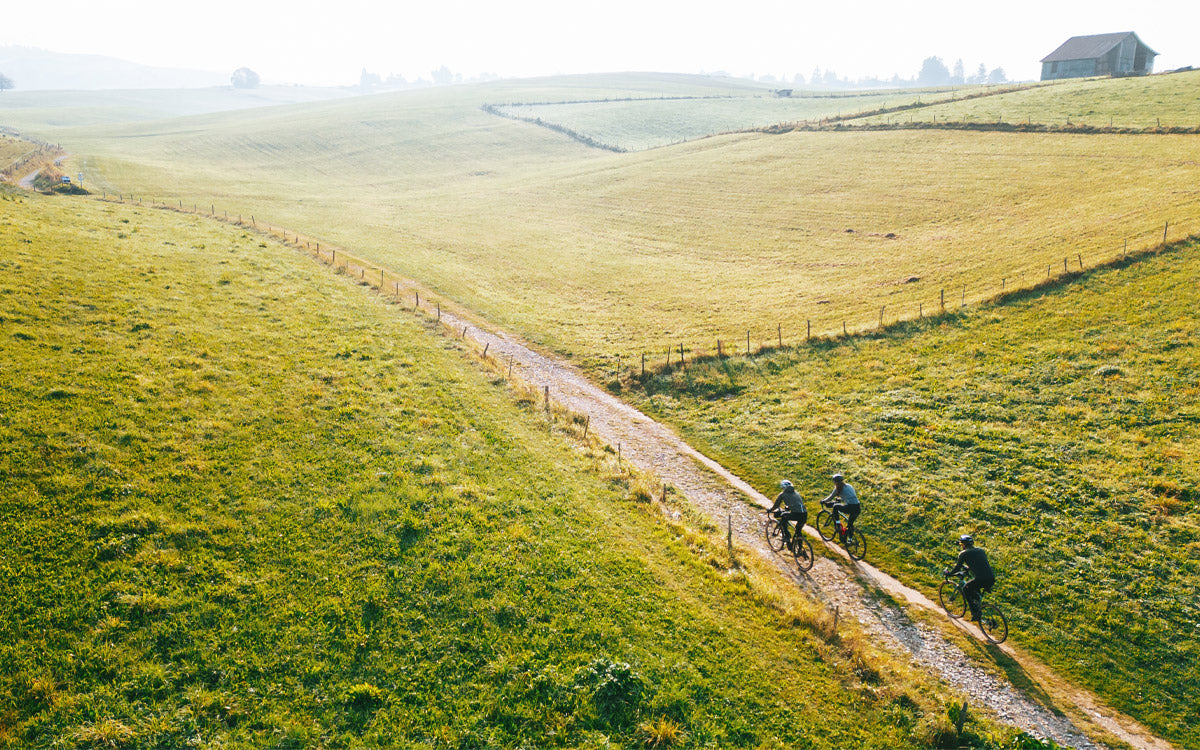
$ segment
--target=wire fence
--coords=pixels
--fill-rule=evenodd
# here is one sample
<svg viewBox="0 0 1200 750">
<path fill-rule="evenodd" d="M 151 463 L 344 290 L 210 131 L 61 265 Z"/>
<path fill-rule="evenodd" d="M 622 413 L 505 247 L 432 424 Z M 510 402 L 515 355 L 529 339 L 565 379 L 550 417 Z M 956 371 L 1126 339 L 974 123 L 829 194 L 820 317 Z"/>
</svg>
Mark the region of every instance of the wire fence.
<svg viewBox="0 0 1200 750">
<path fill-rule="evenodd" d="M 927 287 L 908 295 L 897 295 L 878 307 L 859 306 L 815 314 L 800 322 L 795 316 L 784 322 L 750 325 L 736 331 L 716 328 L 667 341 L 659 348 L 640 347 L 601 357 L 603 374 L 620 382 L 644 380 L 648 376 L 667 374 L 693 363 L 737 357 L 749 358 L 785 349 L 887 333 L 918 321 L 958 314 L 967 308 L 1003 302 L 1006 298 L 1068 283 L 1092 271 L 1119 266 L 1200 239 L 1200 217 L 1181 220 L 1164 220 L 1160 226 L 1126 236 L 1119 244 L 1094 247 L 1057 258 L 1013 268 L 984 283 L 942 286 L 932 293 Z M 250 229 L 308 253 L 342 273 L 395 299 L 441 322 L 443 309 L 453 312 L 455 319 L 472 319 L 470 311 L 429 291 L 416 281 L 361 258 L 343 249 L 290 229 L 259 220 L 256 216 L 219 211 L 215 203 L 186 205 L 180 200 L 166 201 L 104 191 L 102 199 L 207 216 Z M 468 325 L 460 333 L 465 339 Z"/>
</svg>

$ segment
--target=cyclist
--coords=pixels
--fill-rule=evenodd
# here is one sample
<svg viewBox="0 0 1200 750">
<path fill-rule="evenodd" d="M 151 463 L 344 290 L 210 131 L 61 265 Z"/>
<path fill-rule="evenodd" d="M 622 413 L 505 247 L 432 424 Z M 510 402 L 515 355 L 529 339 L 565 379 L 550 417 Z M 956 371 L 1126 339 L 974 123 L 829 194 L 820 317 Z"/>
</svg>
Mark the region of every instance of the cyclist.
<svg viewBox="0 0 1200 750">
<path fill-rule="evenodd" d="M 965 584 L 963 591 L 971 612 L 971 621 L 978 622 L 981 615 L 982 593 L 991 591 L 995 583 L 995 576 L 984 550 L 975 546 L 972 535 L 964 534 L 959 539 L 960 553 L 953 568 L 944 572 L 946 578 L 967 569 L 974 578 Z"/>
<path fill-rule="evenodd" d="M 821 501 L 822 505 L 831 508 L 835 523 L 840 513 L 847 518 L 847 537 L 852 536 L 855 522 L 861 511 L 861 504 L 853 487 L 845 483 L 843 475 L 839 472 L 831 477 L 834 483 L 834 489 L 828 496 Z"/>
<path fill-rule="evenodd" d="M 788 521 L 796 521 L 795 533 L 797 537 L 802 533 L 808 514 L 804 501 L 789 480 L 783 480 L 779 483 L 782 490 L 775 499 L 774 503 L 768 512 L 773 514 L 780 519 L 785 543 L 790 550 L 792 543 L 792 535 Z"/>
</svg>

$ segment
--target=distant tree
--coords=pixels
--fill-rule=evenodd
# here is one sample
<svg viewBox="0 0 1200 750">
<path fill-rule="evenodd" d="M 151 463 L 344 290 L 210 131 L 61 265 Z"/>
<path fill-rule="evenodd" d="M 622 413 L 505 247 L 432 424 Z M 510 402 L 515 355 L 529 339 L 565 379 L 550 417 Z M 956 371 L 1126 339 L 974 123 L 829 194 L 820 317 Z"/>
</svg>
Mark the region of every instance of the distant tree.
<svg viewBox="0 0 1200 750">
<path fill-rule="evenodd" d="M 821 69 L 818 67 L 814 67 L 814 69 L 809 80 L 810 80 L 813 86 L 819 85 L 822 80 L 823 76 Z"/>
<path fill-rule="evenodd" d="M 935 86 L 946 85 L 950 83 L 950 71 L 939 57 L 934 56 L 924 59 L 922 67 L 918 75 L 918 84 L 925 86 Z"/>
<path fill-rule="evenodd" d="M 955 85 L 960 85 L 965 83 L 965 77 L 963 59 L 958 59 L 954 64 L 951 76 L 951 83 Z"/>
<path fill-rule="evenodd" d="M 986 67 L 982 62 L 979 66 L 975 75 L 969 78 L 967 82 L 974 84 L 981 84 L 986 83 L 988 74 Z"/>
<path fill-rule="evenodd" d="M 986 81 L 990 84 L 1000 84 L 1008 82 L 1004 69 L 1002 67 L 998 67 L 990 72 Z"/>
<path fill-rule="evenodd" d="M 249 89 L 256 88 L 260 82 L 259 74 L 247 67 L 242 67 L 234 71 L 231 77 L 231 83 L 234 88 L 245 89 Z"/>
<path fill-rule="evenodd" d="M 14 82 L 8 77 L 3 74 L 0 74 L 0 91 L 6 90 L 14 88 Z"/>
<path fill-rule="evenodd" d="M 823 81 L 826 86 L 833 87 L 837 87 L 841 82 L 836 73 L 836 72 L 830 69 L 825 71 L 823 78 Z"/>
<path fill-rule="evenodd" d="M 796 73 L 793 78 L 793 85 L 800 87 L 805 85 L 805 78 L 801 73 Z"/>
<path fill-rule="evenodd" d="M 456 80 L 460 80 L 462 76 L 456 76 L 447 66 L 443 65 L 436 70 L 430 72 L 434 84 L 443 85 L 454 83 Z"/>
</svg>

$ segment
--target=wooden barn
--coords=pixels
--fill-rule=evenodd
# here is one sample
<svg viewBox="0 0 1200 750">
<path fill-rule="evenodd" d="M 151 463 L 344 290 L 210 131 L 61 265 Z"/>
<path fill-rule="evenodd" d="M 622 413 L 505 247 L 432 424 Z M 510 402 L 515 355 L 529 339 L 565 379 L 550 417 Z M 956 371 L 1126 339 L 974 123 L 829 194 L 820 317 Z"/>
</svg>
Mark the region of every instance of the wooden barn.
<svg viewBox="0 0 1200 750">
<path fill-rule="evenodd" d="M 1117 33 L 1072 37 L 1042 60 L 1042 80 L 1112 75 L 1117 76 L 1147 75 L 1152 72 L 1153 60 L 1157 53 L 1146 45 L 1132 32 Z"/>
</svg>

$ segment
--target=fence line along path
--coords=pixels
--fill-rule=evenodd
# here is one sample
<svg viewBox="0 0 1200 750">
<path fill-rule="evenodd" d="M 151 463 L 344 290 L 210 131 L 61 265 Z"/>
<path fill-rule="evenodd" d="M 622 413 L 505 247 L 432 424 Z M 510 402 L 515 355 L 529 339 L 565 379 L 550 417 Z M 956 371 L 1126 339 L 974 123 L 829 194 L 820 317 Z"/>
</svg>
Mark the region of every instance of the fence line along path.
<svg viewBox="0 0 1200 750">
<path fill-rule="evenodd" d="M 462 337 L 473 339 L 485 352 L 513 368 L 513 374 L 570 411 L 587 416 L 590 432 L 619 450 L 620 458 L 672 485 L 722 529 L 729 523 L 737 543 L 775 561 L 781 571 L 844 616 L 854 616 L 875 639 L 927 669 L 969 697 L 972 707 L 986 706 L 1001 720 L 1038 737 L 1081 750 L 1102 747 L 1089 739 L 1072 721 L 1056 709 L 1038 704 L 992 670 L 972 663 L 972 659 L 936 627 L 917 622 L 901 608 L 865 595 L 868 586 L 882 588 L 898 600 L 942 613 L 928 598 L 866 563 L 842 564 L 819 556 L 812 571 L 804 575 L 765 547 L 762 531 L 763 510 L 772 500 L 681 439 L 675 432 L 597 386 L 566 361 L 536 351 L 510 333 L 481 328 L 479 318 L 468 320 L 440 305 L 439 320 Z M 1135 748 L 1171 750 L 1172 746 L 1129 718 L 1102 706 L 1095 697 L 1054 677 L 1052 671 L 1006 643 L 999 647 L 1018 662 L 1058 700 L 1070 701 L 1092 723 Z"/>
</svg>

